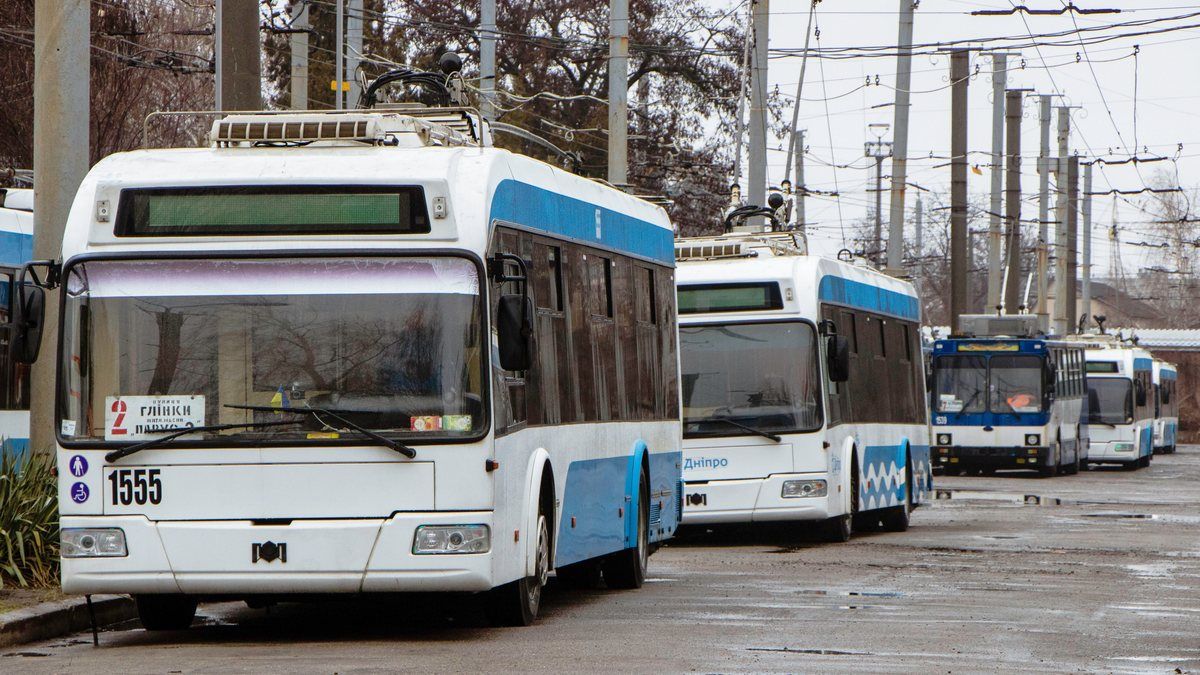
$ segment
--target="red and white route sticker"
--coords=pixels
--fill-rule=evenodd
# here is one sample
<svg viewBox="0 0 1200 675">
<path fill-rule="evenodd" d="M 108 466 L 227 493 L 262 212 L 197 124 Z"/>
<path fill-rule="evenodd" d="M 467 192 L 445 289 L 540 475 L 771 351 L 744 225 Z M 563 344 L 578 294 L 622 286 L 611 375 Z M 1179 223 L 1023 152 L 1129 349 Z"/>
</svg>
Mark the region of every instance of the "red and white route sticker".
<svg viewBox="0 0 1200 675">
<path fill-rule="evenodd" d="M 205 396 L 129 396 L 105 397 L 105 440 L 118 441 L 125 440 L 136 441 L 152 439 L 179 428 L 204 426 L 205 416 Z"/>
</svg>

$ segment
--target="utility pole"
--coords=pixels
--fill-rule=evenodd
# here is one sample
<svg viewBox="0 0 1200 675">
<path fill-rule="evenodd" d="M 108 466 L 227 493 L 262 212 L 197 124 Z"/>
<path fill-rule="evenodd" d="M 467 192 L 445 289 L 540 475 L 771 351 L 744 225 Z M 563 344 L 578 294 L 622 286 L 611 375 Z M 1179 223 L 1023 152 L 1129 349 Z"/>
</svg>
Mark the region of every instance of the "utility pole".
<svg viewBox="0 0 1200 675">
<path fill-rule="evenodd" d="M 914 217 L 915 233 L 915 250 L 918 258 L 923 257 L 923 203 L 919 193 L 916 200 Z"/>
<path fill-rule="evenodd" d="M 967 248 L 967 219 L 968 195 L 967 191 L 968 111 L 969 53 L 963 48 L 951 52 L 950 76 L 952 88 L 951 171 L 951 237 L 950 320 L 952 333 L 958 334 L 961 330 L 960 315 L 967 309 L 967 267 L 969 262 Z"/>
<path fill-rule="evenodd" d="M 496 0 L 481 0 L 480 23 L 480 70 L 481 112 L 484 118 L 493 122 L 495 118 L 496 54 Z"/>
<path fill-rule="evenodd" d="M 345 75 L 343 79 L 349 81 L 346 108 L 357 108 L 361 92 L 361 88 L 357 72 L 360 64 L 363 47 L 363 27 L 364 23 L 363 0 L 348 0 L 348 4 L 345 18 L 346 26 L 346 46 Z"/>
<path fill-rule="evenodd" d="M 882 166 L 883 160 L 893 155 L 893 143 L 882 141 L 883 135 L 887 132 L 889 125 L 885 124 L 872 124 L 868 126 L 876 136 L 876 141 L 868 141 L 864 143 L 865 156 L 874 158 L 876 164 L 875 191 L 875 204 L 873 244 L 871 256 L 873 261 L 877 267 L 883 267 L 884 257 L 882 243 Z"/>
<path fill-rule="evenodd" d="M 1021 200 L 1021 125 L 1023 94 L 1022 90 L 1008 90 L 1005 95 L 1005 108 L 1007 132 L 1006 149 L 1007 154 L 1005 215 L 1007 230 L 1007 271 L 1005 287 L 1003 291 L 1005 314 L 1019 314 L 1021 277 L 1020 250 L 1021 241 L 1020 230 Z M 992 262 L 992 252 L 989 248 L 989 267 Z"/>
<path fill-rule="evenodd" d="M 892 275 L 902 274 L 904 234 L 904 224 L 907 178 L 908 128 L 909 124 L 913 27 L 915 3 L 911 0 L 899 0 L 899 29 L 893 140 L 894 144 L 890 200 L 889 233 L 887 252 L 887 268 Z"/>
<path fill-rule="evenodd" d="M 291 26 L 293 30 L 289 37 L 290 47 L 290 60 L 291 74 L 290 78 L 291 96 L 291 109 L 296 110 L 308 110 L 309 54 L 309 33 L 310 25 L 307 3 L 298 2 L 293 7 Z"/>
<path fill-rule="evenodd" d="M 991 184 L 987 258 L 988 268 L 986 304 L 989 312 L 999 308 L 1002 299 L 1001 280 L 1002 275 L 1001 262 L 1002 235 L 1001 230 L 1002 191 L 1004 164 L 1004 147 L 1005 97 L 1007 73 L 1007 54 L 991 54 L 993 74 L 991 170 L 990 174 Z"/>
<path fill-rule="evenodd" d="M 1039 327 L 1044 331 L 1049 331 L 1049 321 L 1047 297 L 1049 288 L 1048 281 L 1048 261 L 1049 171 L 1051 95 L 1044 94 L 1039 96 L 1040 112 L 1040 146 L 1038 163 L 1039 181 L 1039 207 L 1038 216 L 1039 224 L 1037 258 L 1038 272 L 1037 311 Z"/>
<path fill-rule="evenodd" d="M 1055 279 L 1054 334 L 1065 335 L 1068 329 L 1067 322 L 1067 227 L 1068 211 L 1067 188 L 1067 157 L 1069 153 L 1070 119 L 1070 107 L 1060 105 L 1057 109 L 1057 131 L 1058 153 L 1055 165 L 1055 187 L 1056 191 L 1055 208 Z"/>
<path fill-rule="evenodd" d="M 1083 247 L 1082 256 L 1083 260 L 1082 285 L 1081 291 L 1083 311 L 1091 319 L 1091 251 L 1092 215 L 1093 162 L 1087 162 L 1084 166 L 1083 187 L 1084 195 L 1082 207 L 1083 217 Z"/>
<path fill-rule="evenodd" d="M 252 0 L 217 0 L 215 21 L 216 31 L 216 101 L 218 110 L 236 111 L 243 110 L 257 110 L 262 107 L 260 74 L 259 3 Z"/>
<path fill-rule="evenodd" d="M 806 217 L 805 204 L 806 196 L 804 152 L 805 148 L 804 141 L 806 130 L 801 129 L 796 132 L 797 143 L 794 154 L 796 181 L 795 199 L 796 217 L 796 226 L 799 231 L 805 232 L 806 224 Z"/>
<path fill-rule="evenodd" d="M 1067 161 L 1068 216 L 1067 221 L 1067 287 L 1066 306 L 1067 328 L 1069 332 L 1074 332 L 1078 319 L 1077 307 L 1078 261 L 1078 221 L 1079 203 L 1078 196 L 1079 158 L 1075 156 L 1070 156 Z"/>
<path fill-rule="evenodd" d="M 89 133 L 90 21 L 91 3 L 87 0 L 37 0 L 35 6 L 34 47 L 34 227 L 33 258 L 38 259 L 59 259 L 62 255 L 63 232 L 77 189 L 89 169 Z M 30 450 L 34 452 L 52 451 L 55 446 L 54 417 L 57 330 L 43 330 L 42 358 L 33 365 L 30 410 Z M 58 293 L 45 293 L 45 326 L 58 326 Z"/>
<path fill-rule="evenodd" d="M 769 18 L 769 0 L 752 0 L 752 29 L 754 37 L 751 75 L 751 97 L 749 119 L 749 131 L 747 204 L 766 206 L 766 163 L 767 89 Z M 762 219 L 755 217 L 746 224 L 758 231 Z"/>
<path fill-rule="evenodd" d="M 345 38 L 345 0 L 336 0 L 335 39 L 335 69 L 333 86 L 335 94 L 335 110 L 344 110 L 344 74 Z"/>
<path fill-rule="evenodd" d="M 608 182 L 616 186 L 627 185 L 628 153 L 628 106 L 627 102 L 629 37 L 629 0 L 610 0 L 609 100 L 608 119 L 609 134 L 608 141 Z"/>
</svg>

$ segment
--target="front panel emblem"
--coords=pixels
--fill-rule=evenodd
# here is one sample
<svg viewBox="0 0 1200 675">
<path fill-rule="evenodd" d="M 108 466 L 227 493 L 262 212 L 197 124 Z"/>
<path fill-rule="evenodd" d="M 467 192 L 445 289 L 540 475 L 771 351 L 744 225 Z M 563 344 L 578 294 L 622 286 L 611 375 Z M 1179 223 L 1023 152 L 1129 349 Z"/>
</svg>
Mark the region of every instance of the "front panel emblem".
<svg viewBox="0 0 1200 675">
<path fill-rule="evenodd" d="M 261 561 L 269 563 L 279 560 L 281 564 L 287 562 L 287 544 L 268 541 L 263 543 L 252 543 L 252 563 L 257 563 Z"/>
</svg>

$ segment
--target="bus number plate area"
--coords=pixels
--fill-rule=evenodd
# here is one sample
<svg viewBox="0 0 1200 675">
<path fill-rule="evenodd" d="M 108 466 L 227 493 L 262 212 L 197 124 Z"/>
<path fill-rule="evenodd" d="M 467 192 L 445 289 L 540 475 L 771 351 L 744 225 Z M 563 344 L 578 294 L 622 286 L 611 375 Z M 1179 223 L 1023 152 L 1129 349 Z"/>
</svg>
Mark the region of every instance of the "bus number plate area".
<svg viewBox="0 0 1200 675">
<path fill-rule="evenodd" d="M 361 462 L 363 463 L 218 465 L 174 465 L 158 467 L 108 467 L 105 472 L 103 505 L 105 514 L 145 514 L 156 520 L 196 520 L 294 518 L 386 517 L 398 510 L 434 510 L 434 466 L 432 462 Z"/>
</svg>

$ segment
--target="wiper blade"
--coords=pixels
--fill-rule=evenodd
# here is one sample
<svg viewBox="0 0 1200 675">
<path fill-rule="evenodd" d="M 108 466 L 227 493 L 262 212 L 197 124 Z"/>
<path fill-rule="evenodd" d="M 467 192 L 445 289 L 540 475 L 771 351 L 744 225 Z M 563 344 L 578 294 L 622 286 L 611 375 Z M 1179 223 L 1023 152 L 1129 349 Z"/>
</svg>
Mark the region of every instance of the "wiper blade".
<svg viewBox="0 0 1200 675">
<path fill-rule="evenodd" d="M 126 446 L 106 454 L 105 459 L 110 463 L 146 449 L 154 448 L 180 437 L 194 433 L 221 431 L 233 429 L 291 425 L 297 424 L 298 420 L 224 424 L 190 427 L 181 427 L 162 430 L 166 432 L 163 436 Z"/>
<path fill-rule="evenodd" d="M 352 411 L 345 411 L 306 407 L 301 408 L 293 407 L 261 406 L 227 404 L 222 407 L 263 412 L 279 412 L 310 415 L 316 418 L 318 422 L 324 423 L 319 416 L 325 415 L 339 422 L 348 428 L 361 434 L 410 459 L 417 457 L 415 449 L 392 439 L 388 439 L 377 432 L 357 424 L 341 416 L 339 412 L 346 413 Z"/>
<path fill-rule="evenodd" d="M 740 423 L 726 417 L 712 417 L 696 421 L 696 423 L 700 423 L 721 422 L 744 430 L 778 443 L 782 440 L 781 436 Z"/>
</svg>

